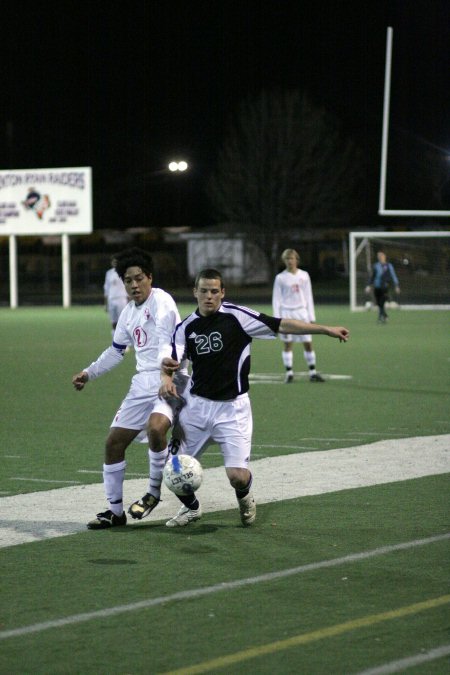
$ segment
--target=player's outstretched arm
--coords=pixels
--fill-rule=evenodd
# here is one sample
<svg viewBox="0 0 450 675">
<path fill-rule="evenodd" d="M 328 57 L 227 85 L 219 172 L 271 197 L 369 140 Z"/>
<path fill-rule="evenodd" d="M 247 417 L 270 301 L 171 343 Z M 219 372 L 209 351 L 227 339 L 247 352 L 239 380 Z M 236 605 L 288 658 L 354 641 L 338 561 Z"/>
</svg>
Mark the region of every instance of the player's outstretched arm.
<svg viewBox="0 0 450 675">
<path fill-rule="evenodd" d="M 330 337 L 337 338 L 342 342 L 346 342 L 349 337 L 349 330 L 344 327 L 328 326 L 300 321 L 301 320 L 282 318 L 279 329 L 279 333 L 296 334 L 322 334 L 327 335 Z"/>
<path fill-rule="evenodd" d="M 72 381 L 72 383 L 76 390 L 80 391 L 82 390 L 89 379 L 88 373 L 85 371 L 81 371 L 81 372 L 73 376 Z"/>
</svg>

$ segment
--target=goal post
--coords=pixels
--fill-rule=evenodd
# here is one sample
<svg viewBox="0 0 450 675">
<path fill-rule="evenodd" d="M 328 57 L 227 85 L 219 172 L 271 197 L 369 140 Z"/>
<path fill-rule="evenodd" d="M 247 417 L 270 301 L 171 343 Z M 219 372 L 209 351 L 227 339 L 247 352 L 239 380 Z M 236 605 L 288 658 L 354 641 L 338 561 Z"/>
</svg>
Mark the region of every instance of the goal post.
<svg viewBox="0 0 450 675">
<path fill-rule="evenodd" d="M 397 306 L 403 309 L 450 309 L 450 231 L 416 231 L 402 232 L 368 231 L 368 232 L 349 232 L 349 277 L 350 307 L 351 311 L 359 311 L 373 307 L 373 297 L 364 293 L 376 259 L 377 251 L 383 250 L 386 254 L 388 261 L 392 263 L 399 281 L 401 292 L 399 296 L 392 296 L 389 300 L 392 308 Z"/>
</svg>

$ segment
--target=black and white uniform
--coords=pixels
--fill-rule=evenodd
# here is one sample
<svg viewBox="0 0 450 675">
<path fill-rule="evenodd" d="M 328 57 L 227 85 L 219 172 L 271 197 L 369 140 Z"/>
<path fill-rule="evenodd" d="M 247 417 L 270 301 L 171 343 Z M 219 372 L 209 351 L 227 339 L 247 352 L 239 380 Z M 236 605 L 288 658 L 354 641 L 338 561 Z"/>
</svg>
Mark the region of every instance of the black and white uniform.
<svg viewBox="0 0 450 675">
<path fill-rule="evenodd" d="M 184 432 L 184 441 L 181 452 L 198 457 L 212 441 L 220 445 L 226 467 L 247 468 L 251 453 L 252 419 L 250 400 L 248 395 L 251 345 L 253 338 L 271 339 L 276 337 L 281 320 L 229 302 L 223 302 L 218 311 L 212 315 L 204 317 L 196 310 L 178 325 L 173 336 L 173 358 L 182 361 L 187 357 L 192 363 L 192 372 L 189 390 L 185 392 L 186 404 L 180 415 L 180 423 Z"/>
</svg>

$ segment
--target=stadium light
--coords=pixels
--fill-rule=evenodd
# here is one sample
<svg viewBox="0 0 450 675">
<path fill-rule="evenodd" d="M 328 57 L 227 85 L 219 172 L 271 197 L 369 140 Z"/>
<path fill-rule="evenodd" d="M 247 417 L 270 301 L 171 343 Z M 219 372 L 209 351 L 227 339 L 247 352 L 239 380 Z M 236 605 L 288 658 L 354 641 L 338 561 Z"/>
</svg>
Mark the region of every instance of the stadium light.
<svg viewBox="0 0 450 675">
<path fill-rule="evenodd" d="M 178 171 L 182 172 L 186 171 L 189 167 L 188 163 L 186 161 L 182 160 L 183 161 L 173 161 L 168 164 L 168 168 L 171 172 L 175 172 Z"/>
</svg>

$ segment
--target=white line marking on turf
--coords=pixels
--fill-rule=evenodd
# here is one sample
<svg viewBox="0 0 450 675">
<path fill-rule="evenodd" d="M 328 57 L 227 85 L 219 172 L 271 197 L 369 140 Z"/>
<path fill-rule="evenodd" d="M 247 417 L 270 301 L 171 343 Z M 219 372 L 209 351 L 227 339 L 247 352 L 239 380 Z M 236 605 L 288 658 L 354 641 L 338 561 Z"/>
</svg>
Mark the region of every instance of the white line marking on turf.
<svg viewBox="0 0 450 675">
<path fill-rule="evenodd" d="M 62 627 L 101 618 L 106 618 L 123 613 L 132 612 L 169 603 L 170 602 L 196 598 L 224 591 L 237 589 L 247 586 L 264 582 L 268 582 L 320 569 L 335 567 L 343 564 L 357 562 L 378 556 L 426 545 L 450 539 L 450 532 L 439 535 L 381 547 L 328 560 L 324 560 L 295 567 L 228 582 L 223 582 L 210 586 L 177 592 L 170 595 L 153 598 L 137 602 L 69 616 L 59 619 L 34 624 L 4 631 L 0 631 L 0 639 L 5 639 L 43 631 L 49 629 Z"/>
<path fill-rule="evenodd" d="M 407 668 L 412 667 L 441 658 L 450 654 L 450 645 L 443 645 L 423 653 L 421 653 L 395 661 L 390 662 L 378 667 L 371 668 L 360 672 L 356 675 L 387 675 L 405 670 Z"/>
<path fill-rule="evenodd" d="M 78 468 L 77 473 L 86 474 L 97 474 L 101 475 L 104 473 L 100 470 L 95 470 L 79 469 Z M 126 474 L 126 478 L 127 477 L 148 478 L 148 474 L 136 473 L 128 472 L 127 470 Z"/>
<path fill-rule="evenodd" d="M 386 433 L 378 432 L 370 432 L 359 430 L 356 433 L 357 433 L 361 436 L 375 436 L 382 437 L 386 435 Z M 394 436 L 404 437 L 404 432 L 391 432 L 390 430 L 389 435 Z M 348 436 L 355 433 L 355 430 L 351 432 L 347 432 Z"/>
<path fill-rule="evenodd" d="M 38 478 L 16 477 L 10 477 L 9 480 L 29 482 L 47 483 L 58 484 L 81 484 L 81 481 L 65 480 L 42 479 Z"/>
<path fill-rule="evenodd" d="M 285 373 L 251 373 L 249 376 L 249 382 L 258 383 L 258 381 L 262 381 L 266 383 L 271 382 L 275 383 L 280 382 L 284 383 Z M 321 373 L 326 379 L 337 380 L 350 380 L 354 376 L 343 374 L 331 374 Z M 294 372 L 294 377 L 302 379 L 309 379 L 310 373 L 305 371 Z"/>
<path fill-rule="evenodd" d="M 313 450 L 316 448 L 309 446 L 290 445 L 270 444 L 258 444 L 253 447 L 262 448 L 275 448 L 288 449 L 309 450 Z M 251 457 L 255 456 L 253 452 Z"/>
<path fill-rule="evenodd" d="M 325 442 L 332 442 L 330 441 L 337 442 L 355 441 L 359 441 L 363 440 L 359 437 L 360 438 L 353 438 L 325 437 L 306 437 L 299 439 L 301 440 L 310 441 L 308 440 L 313 440 Z"/>
<path fill-rule="evenodd" d="M 24 458 L 24 456 L 16 455 L 3 455 L 3 458 L 9 459 L 10 458 L 14 459 L 18 458 L 20 459 Z"/>
<path fill-rule="evenodd" d="M 220 452 L 211 451 L 210 453 L 208 450 L 207 454 L 210 456 L 222 456 L 222 453 Z M 252 452 L 251 455 L 252 459 L 256 457 L 260 457 L 265 455 L 263 455 Z M 266 446 L 262 446 L 258 445 L 259 446 L 252 446 L 255 447 L 259 447 L 257 448 L 265 447 L 267 447 Z M 268 447 L 282 447 L 280 446 L 267 446 Z"/>
<path fill-rule="evenodd" d="M 396 439 L 335 449 L 280 455 L 251 461 L 254 478 L 253 488 L 256 500 L 260 504 L 418 478 L 450 472 L 450 435 Z M 86 531 L 86 524 L 105 503 L 103 482 L 90 484 L 74 485 L 0 498 L 2 513 L 0 529 L 0 548 Z M 235 492 L 230 489 L 223 466 L 204 469 L 204 479 L 200 496 L 204 513 L 236 509 Z M 179 507 L 179 500 L 163 485 L 162 500 L 149 519 L 158 521 L 170 518 Z M 145 491 L 145 480 L 131 479 L 124 482 L 124 503 L 131 503 Z M 131 522 L 127 527 L 136 527 Z"/>
</svg>

